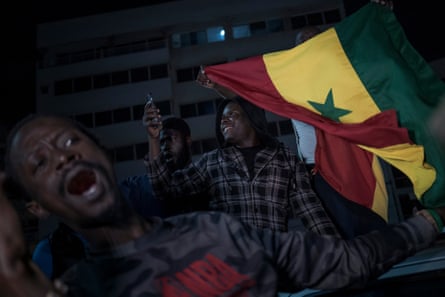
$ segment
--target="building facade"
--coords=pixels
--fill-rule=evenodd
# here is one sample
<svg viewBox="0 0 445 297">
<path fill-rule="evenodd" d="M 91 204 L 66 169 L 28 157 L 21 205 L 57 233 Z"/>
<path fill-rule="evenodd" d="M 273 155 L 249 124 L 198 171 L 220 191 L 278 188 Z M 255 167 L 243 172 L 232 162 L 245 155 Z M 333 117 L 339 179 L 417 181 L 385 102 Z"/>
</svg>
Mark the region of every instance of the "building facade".
<svg viewBox="0 0 445 297">
<path fill-rule="evenodd" d="M 217 104 L 220 99 L 216 93 L 200 86 L 194 81 L 201 66 L 223 63 L 278 50 L 291 48 L 294 44 L 296 31 L 309 24 L 327 28 L 344 18 L 343 1 L 298 1 L 288 0 L 266 1 L 171 1 L 161 4 L 43 24 L 37 27 L 37 46 L 39 57 L 36 73 L 36 111 L 49 111 L 73 117 L 92 129 L 110 151 L 116 163 L 116 171 L 119 178 L 144 172 L 142 158 L 148 150 L 147 136 L 141 122 L 146 95 L 150 92 L 164 117 L 174 115 L 183 118 L 191 125 L 194 157 L 217 146 L 214 136 L 214 119 Z M 268 113 L 270 131 L 291 147 L 295 147 L 293 131 L 288 119 L 284 119 Z"/>
</svg>

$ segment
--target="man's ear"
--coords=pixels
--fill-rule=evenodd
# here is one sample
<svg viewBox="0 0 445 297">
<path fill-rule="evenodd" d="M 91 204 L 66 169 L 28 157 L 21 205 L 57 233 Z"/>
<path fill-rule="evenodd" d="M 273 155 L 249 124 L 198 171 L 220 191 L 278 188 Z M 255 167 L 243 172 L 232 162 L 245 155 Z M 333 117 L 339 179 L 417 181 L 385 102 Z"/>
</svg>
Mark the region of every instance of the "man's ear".
<svg viewBox="0 0 445 297">
<path fill-rule="evenodd" d="M 38 202 L 33 200 L 34 201 L 27 202 L 25 206 L 28 212 L 32 213 L 34 215 L 38 218 L 40 219 L 44 219 L 50 216 L 50 213 L 44 208 Z"/>
</svg>

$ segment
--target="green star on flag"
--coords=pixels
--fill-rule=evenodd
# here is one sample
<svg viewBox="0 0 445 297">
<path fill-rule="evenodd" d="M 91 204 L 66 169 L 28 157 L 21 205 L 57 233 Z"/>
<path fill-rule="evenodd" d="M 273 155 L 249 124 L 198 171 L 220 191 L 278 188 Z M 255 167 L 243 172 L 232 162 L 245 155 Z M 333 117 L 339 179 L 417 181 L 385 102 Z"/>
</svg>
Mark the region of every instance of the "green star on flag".
<svg viewBox="0 0 445 297">
<path fill-rule="evenodd" d="M 313 107 L 321 113 L 321 115 L 331 119 L 337 122 L 340 122 L 340 117 L 350 113 L 352 111 L 335 107 L 332 93 L 332 89 L 330 89 L 328 94 L 324 103 L 322 104 L 312 101 L 308 101 Z"/>
</svg>

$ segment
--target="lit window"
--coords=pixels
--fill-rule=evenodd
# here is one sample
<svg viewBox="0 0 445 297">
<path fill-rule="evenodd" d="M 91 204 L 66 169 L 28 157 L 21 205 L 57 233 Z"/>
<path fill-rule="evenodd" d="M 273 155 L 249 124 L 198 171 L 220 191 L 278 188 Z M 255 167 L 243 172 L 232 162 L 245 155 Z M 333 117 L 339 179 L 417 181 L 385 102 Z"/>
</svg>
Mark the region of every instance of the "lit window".
<svg viewBox="0 0 445 297">
<path fill-rule="evenodd" d="M 249 25 L 238 25 L 240 26 L 235 26 L 232 28 L 233 34 L 233 38 L 236 39 L 244 38 L 249 37 L 251 36 L 250 32 L 250 28 Z"/>
<path fill-rule="evenodd" d="M 208 43 L 224 41 L 225 39 L 225 32 L 223 27 L 221 26 L 216 27 L 209 28 L 206 30 L 207 34 L 207 39 Z"/>
</svg>

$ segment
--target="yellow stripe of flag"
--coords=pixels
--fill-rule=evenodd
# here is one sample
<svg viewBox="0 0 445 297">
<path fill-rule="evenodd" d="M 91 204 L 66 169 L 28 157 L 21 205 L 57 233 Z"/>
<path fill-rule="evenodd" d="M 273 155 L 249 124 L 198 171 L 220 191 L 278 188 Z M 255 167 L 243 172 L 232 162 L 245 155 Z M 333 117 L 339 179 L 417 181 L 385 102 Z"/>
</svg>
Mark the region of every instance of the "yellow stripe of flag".
<svg viewBox="0 0 445 297">
<path fill-rule="evenodd" d="M 424 151 L 423 146 L 412 144 L 403 143 L 401 144 L 390 146 L 383 148 L 375 148 L 359 145 L 362 148 L 380 157 L 404 173 L 410 180 L 413 184 L 413 189 L 416 197 L 421 197 L 433 184 L 436 178 L 436 170 L 429 164 L 423 161 Z"/>
<path fill-rule="evenodd" d="M 374 174 L 376 182 L 374 192 L 373 198 L 374 197 L 371 209 L 388 222 L 388 197 L 385 179 L 380 163 L 379 159 L 373 154 L 372 166 L 372 170 Z"/>
<path fill-rule="evenodd" d="M 316 113 L 321 114 L 307 101 L 313 101 L 321 104 L 325 102 L 330 90 L 332 90 L 335 107 L 351 111 L 352 112 L 340 118 L 340 122 L 347 123 L 359 123 L 380 112 L 377 106 L 358 76 L 345 53 L 334 29 L 329 29 L 300 45 L 289 50 L 275 52 L 263 55 L 263 59 L 270 77 L 276 88 L 286 101 L 306 108 Z"/>
</svg>

